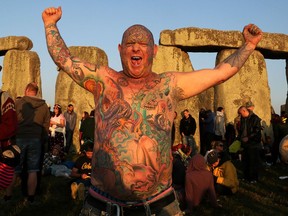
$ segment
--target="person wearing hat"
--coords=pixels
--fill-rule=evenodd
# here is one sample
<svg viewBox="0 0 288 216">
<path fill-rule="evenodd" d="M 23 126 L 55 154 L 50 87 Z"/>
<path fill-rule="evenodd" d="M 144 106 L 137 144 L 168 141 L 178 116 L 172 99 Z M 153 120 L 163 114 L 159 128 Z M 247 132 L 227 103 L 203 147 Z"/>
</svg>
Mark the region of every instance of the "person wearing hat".
<svg viewBox="0 0 288 216">
<path fill-rule="evenodd" d="M 20 155 L 21 151 L 19 147 L 16 145 L 7 145 L 9 146 L 3 148 L 3 153 L 1 150 L 0 161 L 0 190 L 5 189 L 12 183 L 13 178 L 14 174 L 14 170 L 15 166 L 17 166 L 20 160 Z"/>
<path fill-rule="evenodd" d="M 227 158 L 223 157 L 222 159 L 221 156 L 216 150 L 210 150 L 207 155 L 207 163 L 211 170 L 213 174 L 216 193 L 219 195 L 229 195 L 233 194 L 237 192 L 239 187 L 239 183 L 236 169 L 232 162 Z"/>
<path fill-rule="evenodd" d="M 249 100 L 249 101 L 245 103 L 245 106 L 249 111 L 254 112 L 254 110 L 255 106 L 251 100 Z"/>
</svg>

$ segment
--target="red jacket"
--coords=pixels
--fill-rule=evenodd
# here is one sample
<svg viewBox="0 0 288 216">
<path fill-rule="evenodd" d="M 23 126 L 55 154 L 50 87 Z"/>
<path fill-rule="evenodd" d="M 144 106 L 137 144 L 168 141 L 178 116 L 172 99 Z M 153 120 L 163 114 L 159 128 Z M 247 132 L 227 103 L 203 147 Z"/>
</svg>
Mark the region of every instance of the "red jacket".
<svg viewBox="0 0 288 216">
<path fill-rule="evenodd" d="M 7 145 L 7 140 L 15 135 L 17 126 L 17 117 L 15 108 L 15 104 L 8 92 L 3 92 L 0 90 L 1 99 L 0 108 L 1 115 L 0 116 L 0 146 L 3 147 Z"/>
</svg>

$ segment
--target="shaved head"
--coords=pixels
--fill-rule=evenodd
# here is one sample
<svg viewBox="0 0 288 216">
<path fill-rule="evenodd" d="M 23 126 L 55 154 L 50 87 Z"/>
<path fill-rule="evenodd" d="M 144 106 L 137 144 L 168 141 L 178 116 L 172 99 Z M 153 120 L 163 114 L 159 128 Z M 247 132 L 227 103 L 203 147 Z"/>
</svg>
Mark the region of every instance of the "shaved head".
<svg viewBox="0 0 288 216">
<path fill-rule="evenodd" d="M 149 29 L 142 25 L 137 24 L 130 27 L 125 31 L 123 35 L 121 44 L 137 42 L 141 42 L 149 44 L 151 46 L 155 45 L 154 44 L 154 40 L 153 35 Z"/>
</svg>

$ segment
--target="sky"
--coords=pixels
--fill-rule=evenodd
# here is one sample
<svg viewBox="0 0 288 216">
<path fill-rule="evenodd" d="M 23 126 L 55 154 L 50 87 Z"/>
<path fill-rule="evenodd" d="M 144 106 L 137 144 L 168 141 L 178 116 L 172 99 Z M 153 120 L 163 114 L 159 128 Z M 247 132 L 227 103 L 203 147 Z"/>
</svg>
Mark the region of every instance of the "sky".
<svg viewBox="0 0 288 216">
<path fill-rule="evenodd" d="M 148 0 L 142 1 L 120 0 L 18 0 L 1 0 L 0 12 L 1 16 L 0 23 L 0 37 L 15 36 L 26 36 L 34 43 L 31 51 L 35 51 L 39 56 L 41 64 L 42 96 L 49 104 L 54 104 L 56 79 L 58 74 L 56 67 L 49 55 L 47 50 L 43 24 L 41 14 L 46 7 L 62 7 L 62 18 L 57 24 L 61 34 L 67 46 L 94 46 L 103 49 L 107 54 L 110 67 L 116 70 L 122 70 L 121 63 L 117 47 L 121 40 L 123 32 L 130 26 L 134 24 L 142 24 L 149 28 L 154 36 L 156 44 L 158 44 L 160 32 L 167 29 L 172 30 L 187 27 L 207 28 L 211 29 L 241 31 L 246 24 L 253 23 L 259 26 L 264 32 L 288 34 L 288 0 L 265 1 L 253 0 L 243 0 L 239 1 L 231 0 L 203 0 L 199 1 L 187 0 Z M 285 71 L 285 60 L 272 60 L 266 59 L 272 106 L 279 115 L 280 106 L 286 102 L 287 86 Z M 205 68 L 214 68 L 216 53 L 190 53 L 190 59 L 195 70 Z M 4 57 L 0 57 L 1 66 Z M 2 79 L 2 73 L 0 73 L 0 79 Z"/>
</svg>

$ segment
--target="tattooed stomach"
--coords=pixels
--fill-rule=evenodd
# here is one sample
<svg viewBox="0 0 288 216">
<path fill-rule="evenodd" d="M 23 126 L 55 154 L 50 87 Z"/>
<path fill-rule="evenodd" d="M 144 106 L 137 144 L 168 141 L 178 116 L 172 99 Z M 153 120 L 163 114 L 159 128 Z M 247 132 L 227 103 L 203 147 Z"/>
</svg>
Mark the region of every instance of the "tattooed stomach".
<svg viewBox="0 0 288 216">
<path fill-rule="evenodd" d="M 107 145 L 94 154 L 94 165 L 92 177 L 92 184 L 99 189 L 118 199 L 130 201 L 142 200 L 160 193 L 166 189 L 171 185 L 172 160 L 170 151 L 160 151 L 156 141 L 144 135 L 139 140 L 131 139 L 122 143 L 112 147 Z"/>
</svg>

